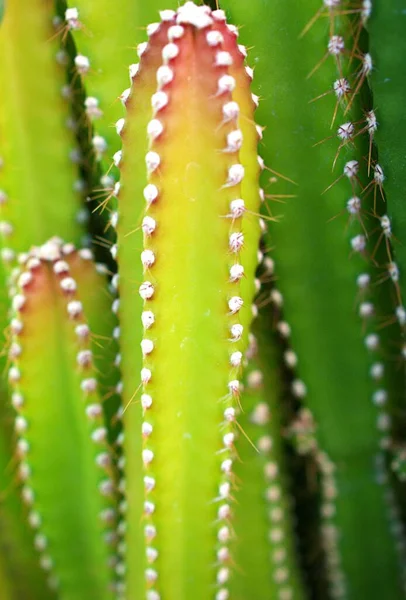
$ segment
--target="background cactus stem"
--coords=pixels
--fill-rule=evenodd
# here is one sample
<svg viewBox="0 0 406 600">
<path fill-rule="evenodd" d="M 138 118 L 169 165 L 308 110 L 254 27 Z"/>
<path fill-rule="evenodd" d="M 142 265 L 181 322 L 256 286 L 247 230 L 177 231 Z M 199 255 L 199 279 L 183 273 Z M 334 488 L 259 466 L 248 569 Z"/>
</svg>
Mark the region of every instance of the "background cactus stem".
<svg viewBox="0 0 406 600">
<path fill-rule="evenodd" d="M 9 350 L 10 366 L 8 376 L 12 389 L 12 401 L 16 410 L 15 429 L 17 440 L 16 453 L 19 460 L 18 477 L 23 483 L 21 494 L 28 511 L 28 522 L 35 532 L 34 543 L 39 555 L 40 567 L 49 574 L 48 584 L 58 591 L 59 598 L 113 598 L 113 564 L 106 568 L 109 557 L 114 557 L 114 523 L 116 518 L 115 479 L 114 467 L 107 441 L 107 432 L 93 364 L 93 354 L 90 343 L 91 333 L 84 315 L 77 281 L 72 277 L 71 264 L 76 272 L 92 258 L 88 250 L 76 253 L 72 244 L 63 244 L 56 238 L 39 247 L 34 248 L 23 261 L 12 300 L 13 316 L 10 326 L 12 337 Z"/>
</svg>

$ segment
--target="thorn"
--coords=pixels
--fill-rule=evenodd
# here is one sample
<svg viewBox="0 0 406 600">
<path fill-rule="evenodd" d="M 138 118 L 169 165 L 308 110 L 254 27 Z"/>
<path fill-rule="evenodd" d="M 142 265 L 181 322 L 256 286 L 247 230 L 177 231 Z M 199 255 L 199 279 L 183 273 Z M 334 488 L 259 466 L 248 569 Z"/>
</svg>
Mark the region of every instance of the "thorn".
<svg viewBox="0 0 406 600">
<path fill-rule="evenodd" d="M 265 166 L 265 169 L 269 171 L 276 176 L 294 185 L 298 186 L 298 183 L 276 171 L 267 166 Z"/>
</svg>

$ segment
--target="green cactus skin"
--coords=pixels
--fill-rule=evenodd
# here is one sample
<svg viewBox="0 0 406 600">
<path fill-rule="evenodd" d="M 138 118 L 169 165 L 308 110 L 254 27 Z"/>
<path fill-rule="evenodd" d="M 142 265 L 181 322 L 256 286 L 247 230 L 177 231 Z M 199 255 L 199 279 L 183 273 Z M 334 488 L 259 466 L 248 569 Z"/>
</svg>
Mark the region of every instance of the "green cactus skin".
<svg viewBox="0 0 406 600">
<path fill-rule="evenodd" d="M 263 99 L 258 110 L 259 121 L 265 126 L 263 155 L 267 163 L 296 182 L 297 198 L 286 203 L 282 221 L 271 228 L 270 246 L 275 247 L 273 255 L 278 264 L 279 288 L 283 295 L 275 297 L 275 302 L 283 302 L 284 314 L 292 329 L 292 343 L 299 359 L 298 372 L 307 385 L 294 381 L 293 393 L 304 396 L 316 419 L 318 440 L 335 474 L 337 494 L 328 510 L 332 516 L 322 529 L 329 547 L 331 586 L 334 597 L 352 598 L 388 596 L 402 598 L 394 540 L 390 531 L 386 501 L 389 491 L 383 482 L 385 469 L 379 449 L 387 440 L 387 431 L 378 431 L 376 424 L 386 425 L 385 409 L 374 408 L 371 399 L 378 401 L 379 397 L 374 394 L 374 381 L 368 377 L 371 365 L 365 345 L 369 346 L 372 360 L 381 365 L 381 352 L 374 349 L 377 320 L 362 325 L 357 314 L 357 302 L 368 299 L 367 290 L 356 291 L 357 277 L 364 271 L 373 282 L 377 274 L 368 263 L 366 254 L 352 251 L 350 241 L 363 232 L 357 220 L 346 228 L 341 215 L 346 211 L 346 202 L 354 195 L 348 177 L 342 177 L 324 196 L 320 195 L 342 173 L 345 162 L 355 158 L 361 163 L 360 178 L 362 174 L 363 156 L 368 155 L 367 140 L 361 135 L 341 150 L 332 173 L 332 166 L 337 154 L 336 130 L 340 122 L 357 121 L 362 117 L 359 100 L 354 100 L 351 113 L 344 116 L 340 106 L 334 130 L 329 129 L 337 100 L 332 93 L 312 104 L 308 102 L 323 93 L 338 78 L 336 62 L 330 57 L 308 78 L 326 51 L 330 18 L 319 18 L 302 41 L 299 37 L 302 29 L 321 6 L 317 1 L 295 8 L 295 20 L 290 19 L 292 6 L 277 3 L 268 13 L 261 3 L 224 2 L 221 7 L 228 9 L 233 22 L 245 23 L 241 33 L 242 41 L 253 48 L 251 57 L 261 84 L 256 90 Z M 283 56 L 289 47 L 289 60 L 277 60 L 271 73 L 268 67 L 269 56 Z M 346 32 L 347 47 L 352 48 L 344 15 L 339 21 Z M 364 202 L 363 222 L 371 229 L 367 214 L 368 208 Z M 292 193 L 291 187 L 282 183 L 277 192 Z M 338 553 L 342 569 L 335 569 L 333 559 Z M 332 134 L 333 139 L 311 147 Z M 360 196 L 360 187 L 354 178 L 355 189 Z M 265 192 L 274 191 L 268 182 Z M 315 233 L 309 244 L 309 231 Z"/>
<path fill-rule="evenodd" d="M 253 120 L 254 104 L 249 91 L 249 76 L 240 65 L 242 85 L 227 73 L 231 55 L 221 53 L 229 32 L 220 13 L 215 19 L 189 2 L 176 14 L 169 10 L 161 14 L 163 21 L 140 51 L 141 61 L 127 104 L 128 115 L 121 133 L 123 141 L 118 227 L 118 247 L 122 365 L 128 510 L 127 517 L 127 598 L 142 594 L 146 586 L 151 598 L 162 592 L 169 597 L 186 598 L 228 597 L 227 584 L 220 579 L 216 589 L 216 552 L 219 546 L 228 546 L 231 531 L 227 518 L 215 520 L 219 501 L 230 501 L 235 430 L 222 413 L 238 405 L 241 354 L 247 345 L 260 229 L 257 216 L 260 202 L 258 161 L 254 171 L 248 162 L 244 180 L 246 214 L 243 218 L 231 201 L 241 198 L 242 156 L 236 109 L 228 84 L 237 88 L 250 108 L 252 135 L 244 137 L 245 156 L 252 154 L 257 162 L 257 137 Z M 242 264 L 247 282 L 240 286 L 241 273 L 235 264 Z M 242 249 L 240 231 L 249 235 Z M 144 328 L 143 340 L 138 325 L 142 316 Z M 142 377 L 145 389 L 139 390 Z"/>
<path fill-rule="evenodd" d="M 65 239 L 79 242 L 82 230 L 76 221 L 76 215 L 80 205 L 80 198 L 75 189 L 77 167 L 70 158 L 77 158 L 74 139 L 66 124 L 69 113 L 69 103 L 61 96 L 66 77 L 63 65 L 57 65 L 58 53 L 61 49 L 60 36 L 56 34 L 52 22 L 55 12 L 52 0 L 35 0 L 27 4 L 19 0 L 8 1 L 0 31 L 0 50 L 2 57 L 0 68 L 0 86 L 2 90 L 0 101 L 0 215 L 2 226 L 3 259 L 10 260 L 13 256 L 12 251 L 27 251 L 32 244 L 41 244 L 53 235 L 60 235 Z"/>
<path fill-rule="evenodd" d="M 107 290 L 105 277 L 109 272 L 105 265 L 100 263 L 94 264 L 90 258 L 92 254 L 89 249 L 82 249 L 81 254 L 87 257 L 87 261 L 79 260 L 70 260 L 70 267 L 71 273 L 81 291 L 81 299 L 83 303 L 84 311 L 92 333 L 91 342 L 100 395 L 101 395 L 104 412 L 109 431 L 109 440 L 114 441 L 117 430 L 117 415 L 120 405 L 119 391 L 120 387 L 120 375 L 116 364 L 118 349 L 117 341 L 112 334 L 118 325 L 115 313 L 118 307 L 117 295 L 113 285 Z"/>
<path fill-rule="evenodd" d="M 11 590 L 10 585 L 10 583 L 4 570 L 2 564 L 0 564 L 0 584 L 2 591 L 4 595 L 4 600 L 12 600 Z"/>
<path fill-rule="evenodd" d="M 0 583 L 1 596 L 8 600 L 7 593 L 12 600 L 28 598 L 47 600 L 56 597 L 47 587 L 44 573 L 38 569 L 38 561 L 33 542 L 34 535 L 27 525 L 20 496 L 20 486 L 15 476 L 14 444 L 13 409 L 10 405 L 7 383 L 3 377 L 0 381 L 0 559 L 2 575 Z M 2 348 L 6 347 L 7 343 L 8 309 L 9 302 L 6 284 L 6 276 L 4 264 L 0 260 L 0 332 L 2 332 Z M 6 373 L 8 362 L 7 353 L 3 352 L 0 358 L 0 371 L 2 375 Z M 19 576 L 24 572 L 24 577 Z"/>
<path fill-rule="evenodd" d="M 9 371 L 9 380 L 13 388 L 12 401 L 18 413 L 15 422 L 19 463 L 18 474 L 23 483 L 22 496 L 29 509 L 28 522 L 36 530 L 35 543 L 42 568 L 50 573 L 49 584 L 58 588 L 58 597 L 67 599 L 112 598 L 113 565 L 108 563 L 114 553 L 115 533 L 115 476 L 107 441 L 107 437 L 90 347 L 90 331 L 83 314 L 83 306 L 72 273 L 80 268 L 77 261 L 86 263 L 90 257 L 87 250 L 77 256 L 71 244 L 63 245 L 55 239 L 31 252 L 24 265 L 13 300 L 14 317 L 11 323 L 12 339 L 9 354 L 13 364 Z M 88 269 L 84 264 L 83 279 Z"/>
<path fill-rule="evenodd" d="M 281 435 L 282 429 L 280 409 L 280 382 L 276 348 L 265 339 L 263 326 L 269 316 L 263 313 L 255 323 L 255 331 L 259 336 L 250 340 L 249 364 L 245 377 L 245 387 L 241 400 L 243 411 L 239 417 L 239 423 L 246 437 L 242 439 L 239 448 L 239 461 L 236 466 L 236 478 L 240 482 L 234 514 L 234 527 L 236 539 L 234 552 L 236 564 L 242 568 L 236 570 L 231 582 L 231 597 L 236 599 L 253 598 L 260 600 L 272 598 L 299 600 L 307 598 L 298 565 L 291 515 L 291 500 L 288 489 L 284 464 L 285 460 Z"/>
<path fill-rule="evenodd" d="M 0 586 L 2 599 L 13 600 L 28 598 L 35 600 L 51 600 L 55 598 L 54 593 L 47 587 L 44 573 L 39 570 L 37 553 L 34 548 L 34 535 L 27 526 L 18 483 L 15 476 L 14 463 L 11 458 L 13 454 L 13 441 L 11 428 L 3 423 L 0 433 L 0 569 Z M 5 404 L 4 397 L 1 402 Z M 20 577 L 23 572 L 25 577 Z M 11 426 L 12 422 L 6 424 Z"/>
<path fill-rule="evenodd" d="M 406 213 L 403 195 L 406 169 L 404 137 L 404 97 L 405 84 L 402 67 L 402 57 L 405 53 L 404 25 L 405 19 L 404 5 L 400 0 L 396 0 L 388 5 L 378 0 L 374 0 L 370 19 L 367 24 L 370 37 L 370 54 L 374 63 L 370 78 L 374 103 L 377 108 L 378 126 L 375 136 L 378 152 L 378 158 L 385 177 L 384 188 L 387 205 L 386 209 L 390 217 L 395 238 L 393 245 L 394 256 L 400 272 L 399 282 L 395 282 L 397 306 L 402 307 L 402 301 L 406 296 L 406 251 L 405 247 Z M 400 317 L 400 323 L 403 327 L 403 335 L 405 335 L 405 326 L 404 317 Z M 403 345 L 403 359 L 406 358 L 406 349 Z"/>
<path fill-rule="evenodd" d="M 162 3 L 155 0 L 147 3 L 140 3 L 129 0 L 121 1 L 119 5 L 105 0 L 98 2 L 97 7 L 89 0 L 69 1 L 65 19 L 74 37 L 79 55 L 89 58 L 90 69 L 83 77 L 87 92 L 85 104 L 86 113 L 93 124 L 97 136 L 101 136 L 108 146 L 97 156 L 100 160 L 104 157 L 103 167 L 109 167 L 114 154 L 121 148 L 120 140 L 115 134 L 114 125 L 123 115 L 122 101 L 113 101 L 112 94 L 125 89 L 128 84 L 128 74 L 124 68 L 134 60 L 134 49 L 139 42 L 143 41 L 145 34 L 145 24 L 150 22 L 157 14 Z M 177 2 L 168 2 L 166 8 L 175 8 Z M 93 145 L 100 144 L 100 149 L 104 145 L 97 137 Z M 78 12 L 77 19 L 74 12 L 76 8 Z"/>
<path fill-rule="evenodd" d="M 1 597 L 7 600 L 13 600 L 26 598 L 50 600 L 56 596 L 47 588 L 45 576 L 38 568 L 38 558 L 34 546 L 34 535 L 27 525 L 25 513 L 20 497 L 20 485 L 15 476 L 15 462 L 13 458 L 14 441 L 11 410 L 6 410 L 8 400 L 5 389 L 2 390 L 1 400 L 2 410 L 1 416 L 2 420 L 0 434 L 0 569 L 2 573 L 0 580 Z M 25 577 L 20 577 L 23 572 Z"/>
</svg>

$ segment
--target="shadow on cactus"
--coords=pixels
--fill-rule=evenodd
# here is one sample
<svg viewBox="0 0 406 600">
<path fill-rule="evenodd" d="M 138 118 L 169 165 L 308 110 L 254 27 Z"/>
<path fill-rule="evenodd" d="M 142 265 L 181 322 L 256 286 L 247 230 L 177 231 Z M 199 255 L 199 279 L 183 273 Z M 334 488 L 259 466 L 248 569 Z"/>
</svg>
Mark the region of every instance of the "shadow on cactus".
<svg viewBox="0 0 406 600">
<path fill-rule="evenodd" d="M 403 88 L 375 36 L 380 21 L 388 31 L 400 13 L 375 3 L 311 0 L 308 4 L 234 0 L 215 7 L 131 0 L 67 3 L 61 0 L 7 0 L 0 26 L 0 206 L 2 321 L 5 333 L 2 369 L 7 374 L 0 392 L 0 583 L 2 600 L 187 600 L 404 599 L 404 487 L 405 312 L 403 302 L 402 206 L 398 196 L 405 170 L 399 150 L 391 154 L 391 137 Z M 384 86 L 387 68 L 395 91 Z"/>
</svg>

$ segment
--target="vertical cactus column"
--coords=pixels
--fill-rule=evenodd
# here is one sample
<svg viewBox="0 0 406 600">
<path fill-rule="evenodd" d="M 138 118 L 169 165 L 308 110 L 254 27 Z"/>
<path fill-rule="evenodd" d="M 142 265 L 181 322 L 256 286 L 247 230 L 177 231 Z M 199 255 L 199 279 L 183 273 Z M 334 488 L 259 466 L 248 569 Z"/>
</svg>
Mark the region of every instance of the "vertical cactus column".
<svg viewBox="0 0 406 600">
<path fill-rule="evenodd" d="M 334 478 L 335 486 L 329 486 L 330 498 L 323 496 L 323 528 L 331 592 L 337 598 L 355 598 L 377 594 L 403 598 L 394 531 L 387 503 L 388 489 L 382 452 L 388 443 L 388 413 L 379 406 L 389 393 L 381 378 L 386 369 L 382 335 L 378 329 L 379 303 L 383 293 L 372 284 L 382 276 L 370 259 L 377 239 L 372 244 L 367 237 L 377 225 L 369 216 L 374 209 L 374 196 L 380 196 L 378 184 L 366 192 L 370 138 L 374 132 L 373 115 L 363 114 L 365 91 L 362 86 L 370 70 L 362 32 L 363 5 L 343 2 L 312 2 L 294 7 L 295 19 L 290 4 L 275 4 L 266 28 L 262 25 L 267 18 L 262 4 L 223 1 L 233 20 L 246 24 L 240 36 L 251 47 L 260 85 L 256 91 L 263 97 L 257 114 L 266 127 L 264 134 L 264 156 L 270 166 L 297 182 L 296 197 L 285 204 L 280 224 L 272 224 L 270 242 L 277 265 L 279 296 L 270 298 L 276 304 L 283 305 L 284 315 L 291 328 L 291 340 L 298 359 L 297 371 L 304 383 L 293 382 L 292 393 L 308 405 L 314 413 L 319 447 Z M 264 179 L 265 193 L 292 193 L 292 187 L 280 180 L 277 188 L 272 178 Z M 280 57 L 269 70 L 269 56 Z M 300 38 L 301 31 L 307 31 L 304 39 Z"/>
<path fill-rule="evenodd" d="M 162 22 L 149 31 L 150 41 L 139 48 L 140 65 L 132 70 L 132 87 L 126 103 L 127 117 L 120 130 L 123 141 L 118 222 L 118 247 L 122 364 L 123 368 L 127 506 L 127 598 L 146 593 L 151 600 L 163 594 L 179 598 L 228 598 L 227 580 L 216 579 L 216 552 L 229 546 L 232 540 L 231 507 L 235 481 L 234 474 L 236 428 L 228 416 L 239 407 L 241 359 L 247 345 L 260 229 L 257 216 L 260 200 L 255 128 L 248 76 L 238 59 L 239 81 L 231 73 L 233 55 L 224 48 L 228 34 L 236 31 L 225 24 L 224 14 L 189 2 L 176 11 L 161 12 Z M 245 112 L 239 121 L 240 108 L 237 94 Z M 239 54 L 234 40 L 233 54 Z"/>
<path fill-rule="evenodd" d="M 0 86 L 2 90 L 0 101 L 0 216 L 3 260 L 13 260 L 15 251 L 25 251 L 33 244 L 41 244 L 53 235 L 59 235 L 68 240 L 78 242 L 83 231 L 76 221 L 76 216 L 80 206 L 80 199 L 76 189 L 77 163 L 79 156 L 73 134 L 67 125 L 69 114 L 69 89 L 65 87 L 66 73 L 63 64 L 57 64 L 61 57 L 61 36 L 56 34 L 57 28 L 53 24 L 56 14 L 53 0 L 35 0 L 27 4 L 18 0 L 7 3 L 0 29 L 0 50 L 2 57 L 0 68 Z"/>
<path fill-rule="evenodd" d="M 78 255 L 71 244 L 63 245 L 56 239 L 32 250 L 23 264 L 12 303 L 14 315 L 10 326 L 12 334 L 9 356 L 12 362 L 9 372 L 9 380 L 13 390 L 12 402 L 17 412 L 15 427 L 17 438 L 18 476 L 23 483 L 22 498 L 28 508 L 28 523 L 35 531 L 35 546 L 39 553 L 40 566 L 49 574 L 49 584 L 58 590 L 58 598 L 113 598 L 113 579 L 115 532 L 115 473 L 108 445 L 91 346 L 91 332 L 84 316 L 81 298 L 88 295 L 84 278 L 90 257 L 87 249 Z M 73 276 L 81 270 L 80 261 L 83 269 L 81 290 Z"/>
<path fill-rule="evenodd" d="M 401 58 L 404 52 L 405 42 L 403 31 L 405 16 L 401 2 L 393 2 L 389 7 L 376 0 L 370 6 L 369 18 L 366 24 L 369 35 L 369 43 L 372 68 L 369 83 L 372 89 L 374 104 L 377 108 L 377 119 L 378 125 L 376 131 L 377 156 L 380 176 L 379 195 L 384 197 L 383 212 L 379 229 L 384 242 L 384 269 L 392 287 L 389 323 L 390 354 L 397 353 L 396 360 L 392 361 L 393 370 L 401 384 L 406 380 L 406 312 L 405 308 L 406 286 L 406 270 L 405 233 L 406 213 L 403 198 L 405 173 L 404 140 L 405 124 L 404 119 L 403 98 L 405 87 Z M 395 455 L 392 465 L 403 481 L 404 451 L 404 433 L 396 420 L 394 426 L 396 439 L 393 448 Z M 393 345 L 393 324 L 397 324 L 401 331 L 401 342 Z"/>
<path fill-rule="evenodd" d="M 403 195 L 406 168 L 404 146 L 405 125 L 403 108 L 405 87 L 401 58 L 404 54 L 406 42 L 403 34 L 406 16 L 402 2 L 398 1 L 388 6 L 378 0 L 374 0 L 367 25 L 370 36 L 370 54 L 373 65 L 370 81 L 375 105 L 377 109 L 379 123 L 375 134 L 379 164 L 384 176 L 383 187 L 387 204 L 386 209 L 390 217 L 388 237 L 392 239 L 392 250 L 398 273 L 394 282 L 396 290 L 396 317 L 403 330 L 403 341 L 406 334 L 406 316 L 404 304 L 406 295 L 406 252 L 405 248 L 406 212 Z M 406 345 L 403 344 L 402 358 L 406 363 Z M 389 267 L 391 262 L 391 257 L 388 258 Z"/>
</svg>

